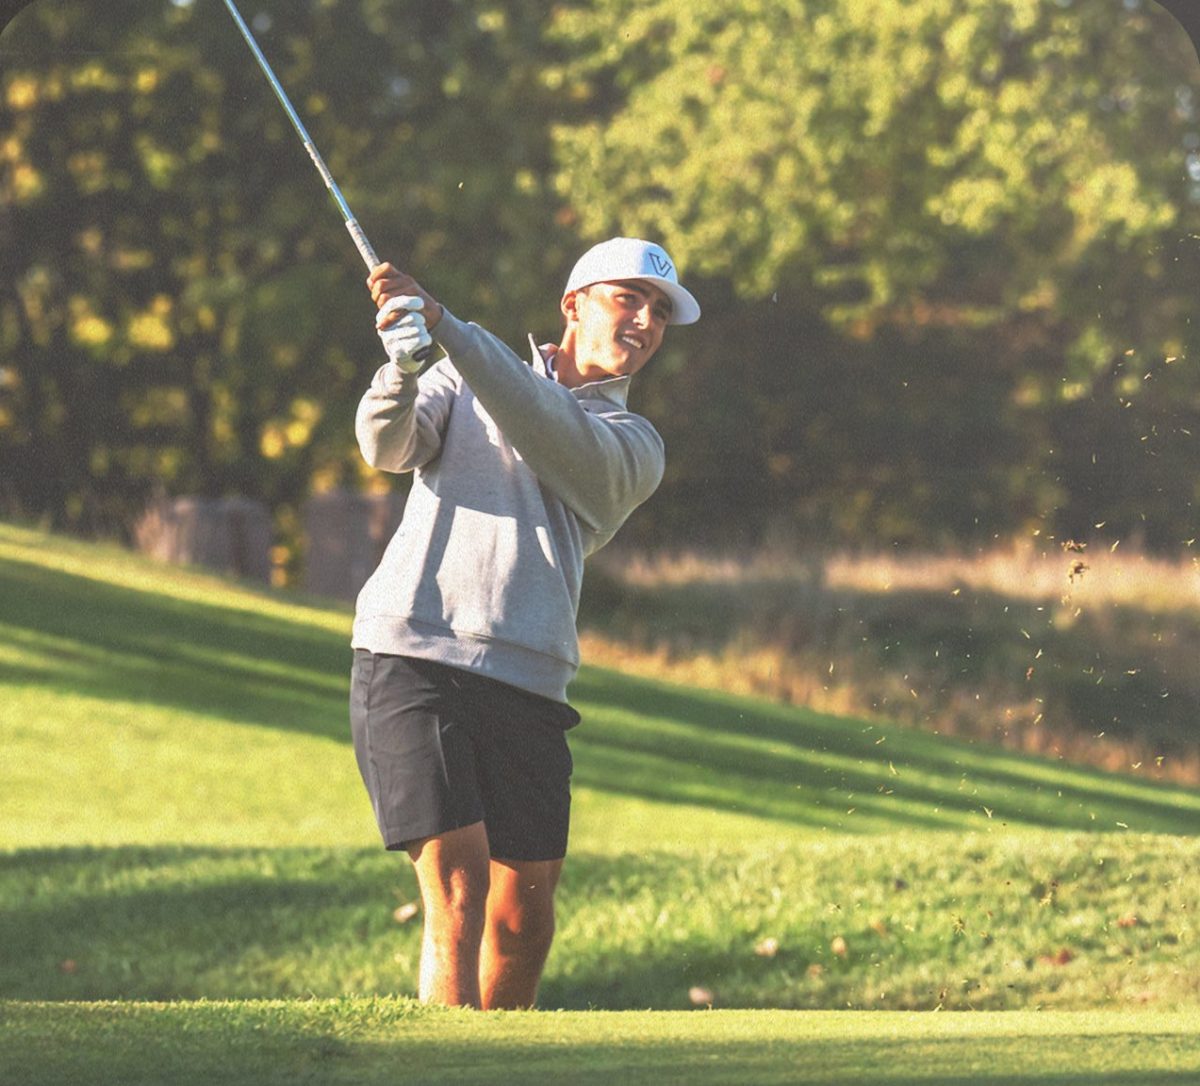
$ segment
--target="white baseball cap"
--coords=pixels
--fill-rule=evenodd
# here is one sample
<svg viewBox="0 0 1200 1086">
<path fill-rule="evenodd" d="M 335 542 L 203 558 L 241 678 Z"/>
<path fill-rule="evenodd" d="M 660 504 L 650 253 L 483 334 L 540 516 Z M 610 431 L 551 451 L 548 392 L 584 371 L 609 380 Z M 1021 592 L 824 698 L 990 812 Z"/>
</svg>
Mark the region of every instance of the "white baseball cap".
<svg viewBox="0 0 1200 1086">
<path fill-rule="evenodd" d="M 680 285 L 674 264 L 664 249 L 655 243 L 633 238 L 617 237 L 593 246 L 575 263 L 564 291 L 564 295 L 596 283 L 635 279 L 651 281 L 669 297 L 672 303 L 672 313 L 668 323 L 685 325 L 696 322 L 700 315 L 700 306 L 692 294 Z"/>
</svg>

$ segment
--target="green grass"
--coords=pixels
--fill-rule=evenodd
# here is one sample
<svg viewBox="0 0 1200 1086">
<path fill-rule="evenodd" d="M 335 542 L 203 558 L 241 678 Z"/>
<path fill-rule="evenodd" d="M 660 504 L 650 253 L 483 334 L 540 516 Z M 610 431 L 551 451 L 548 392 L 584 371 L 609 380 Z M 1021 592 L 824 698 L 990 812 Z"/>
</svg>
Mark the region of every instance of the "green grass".
<svg viewBox="0 0 1200 1086">
<path fill-rule="evenodd" d="M 1103 1086 L 1184 1086 L 1200 1077 L 1200 1017 L 1037 1013 L 998 1015 L 799 1014 L 794 1012 L 483 1014 L 423 1009 L 406 999 L 189 1004 L 0 1005 L 0 1066 L 21 1086 L 83 1082 L 201 1086 L 248 1082 L 261 1086 L 317 1082 L 353 1086 L 401 1082 L 487 1084 L 505 1081 L 588 1084 L 685 1082 L 692 1086 L 740 1081 L 762 1085 L 802 1082 L 814 1086 L 875 1086 L 880 1083 L 955 1086 L 1010 1086 L 1021 1083 Z"/>
<path fill-rule="evenodd" d="M 373 1081 L 417 1058 L 431 1081 L 495 1081 L 480 1051 L 509 1053 L 543 1081 L 694 1080 L 794 1081 L 833 1082 L 1186 1082 L 1196 1069 L 1200 970 L 1195 914 L 1200 895 L 1200 798 L 1195 792 L 856 718 L 841 718 L 586 668 L 572 691 L 585 723 L 571 735 L 576 762 L 573 840 L 560 894 L 559 933 L 542 989 L 542 1005 L 567 1012 L 519 1016 L 432 1014 L 394 996 L 414 991 L 420 918 L 399 924 L 392 912 L 417 894 L 406 862 L 380 850 L 347 737 L 348 610 L 154 565 L 128 554 L 0 524 L 0 975 L 0 1081 L 251 1081 Z M 946 1015 L 798 1014 L 782 1008 L 911 1011 L 1049 1008 L 1039 1016 Z M 1132 1013 L 1077 1018 L 1056 1012 L 1099 1008 Z M 231 1003 L 94 1002 L 210 999 Z"/>
<path fill-rule="evenodd" d="M 737 851 L 583 855 L 569 861 L 561 889 L 559 934 L 542 990 L 544 1007 L 689 1009 L 692 988 L 707 989 L 714 1007 L 907 1009 L 964 1008 L 1185 1008 L 1200 1005 L 1200 962 L 1195 913 L 1200 840 L 1102 835 L 919 835 L 815 841 L 804 849 L 760 843 Z M 89 849 L 23 850 L 0 858 L 1 997 L 68 1000 L 310 997 L 415 991 L 420 920 L 396 923 L 394 909 L 418 895 L 408 866 L 379 850 L 195 848 L 191 845 Z"/>
<path fill-rule="evenodd" d="M 0 525 L 0 726 L 5 738 L 0 840 L 17 847 L 175 843 L 233 846 L 367 846 L 376 834 L 348 746 L 349 610 L 238 588 L 212 576 L 157 567 L 128 554 Z M 876 722 L 825 715 L 585 668 L 572 691 L 586 722 L 572 736 L 576 759 L 573 851 L 610 854 L 654 848 L 737 848 L 748 842 L 806 842 L 814 835 L 938 829 L 987 832 L 1033 828 L 1194 834 L 1200 830 L 1200 794 Z"/>
</svg>

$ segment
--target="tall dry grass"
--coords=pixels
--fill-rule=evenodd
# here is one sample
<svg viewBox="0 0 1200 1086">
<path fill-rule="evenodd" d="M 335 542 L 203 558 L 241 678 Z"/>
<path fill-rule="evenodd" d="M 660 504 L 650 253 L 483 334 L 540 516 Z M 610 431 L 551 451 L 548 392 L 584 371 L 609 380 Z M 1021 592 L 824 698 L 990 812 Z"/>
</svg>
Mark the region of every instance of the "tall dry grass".
<svg viewBox="0 0 1200 1086">
<path fill-rule="evenodd" d="M 740 556 L 693 553 L 650 554 L 610 548 L 593 558 L 580 615 L 585 660 L 698 686 L 761 695 L 827 712 L 871 716 L 1133 774 L 1200 784 L 1200 753 L 1196 741 L 1200 699 L 1200 555 L 1164 560 L 1108 543 L 1013 544 L 974 554 L 830 554 L 762 553 Z"/>
</svg>

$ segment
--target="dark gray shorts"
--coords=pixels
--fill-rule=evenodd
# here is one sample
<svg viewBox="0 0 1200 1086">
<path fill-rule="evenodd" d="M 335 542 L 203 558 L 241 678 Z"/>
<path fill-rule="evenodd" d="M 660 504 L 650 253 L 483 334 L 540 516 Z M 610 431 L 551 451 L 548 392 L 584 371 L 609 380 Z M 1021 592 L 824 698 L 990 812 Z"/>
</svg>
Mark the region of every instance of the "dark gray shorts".
<svg viewBox="0 0 1200 1086">
<path fill-rule="evenodd" d="M 386 848 L 403 849 L 407 843 L 481 821 L 485 823 L 492 857 L 513 860 L 552 860 L 565 856 L 568 835 L 572 762 L 564 731 L 580 721 L 572 707 L 479 675 L 425 660 L 355 650 L 350 693 L 351 730 L 358 763 Z"/>
</svg>

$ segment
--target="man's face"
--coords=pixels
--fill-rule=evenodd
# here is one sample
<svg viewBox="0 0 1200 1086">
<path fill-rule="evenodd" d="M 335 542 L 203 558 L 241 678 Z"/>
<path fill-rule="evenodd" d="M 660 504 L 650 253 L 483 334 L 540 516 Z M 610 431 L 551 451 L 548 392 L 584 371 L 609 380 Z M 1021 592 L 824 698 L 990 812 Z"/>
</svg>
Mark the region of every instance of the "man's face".
<svg viewBox="0 0 1200 1086">
<path fill-rule="evenodd" d="M 581 375 L 589 381 L 614 376 L 632 376 L 647 363 L 661 345 L 672 309 L 670 300 L 662 290 L 649 281 L 635 279 L 593 284 L 563 298 L 563 310 L 569 325 L 576 324 L 575 363 Z"/>
</svg>

